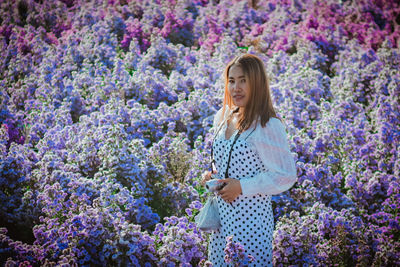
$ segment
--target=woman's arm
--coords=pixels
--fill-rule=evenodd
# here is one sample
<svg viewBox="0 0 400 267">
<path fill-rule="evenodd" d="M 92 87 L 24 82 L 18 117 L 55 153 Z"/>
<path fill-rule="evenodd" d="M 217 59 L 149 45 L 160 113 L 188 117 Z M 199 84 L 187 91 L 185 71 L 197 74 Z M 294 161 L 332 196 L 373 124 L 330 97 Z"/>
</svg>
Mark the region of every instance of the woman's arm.
<svg viewBox="0 0 400 267">
<path fill-rule="evenodd" d="M 263 172 L 251 178 L 244 178 L 240 180 L 243 195 L 248 196 L 254 195 L 259 193 L 271 195 L 276 195 L 291 188 L 297 179 L 297 173 L 294 158 L 289 148 L 287 140 L 287 135 L 284 126 L 280 120 L 275 118 L 271 118 L 265 127 L 258 126 L 253 136 L 250 136 L 249 141 L 255 148 L 267 171 Z"/>
<path fill-rule="evenodd" d="M 223 109 L 224 108 L 220 108 L 216 113 L 214 116 L 212 129 L 213 127 L 214 131 L 214 135 L 215 134 L 218 129 L 225 116 L 224 117 L 222 113 Z M 203 187 L 207 181 L 211 179 L 211 174 L 212 174 L 209 170 L 205 170 L 202 175 L 202 179 L 200 182 L 200 183 Z M 229 112 L 229 108 L 227 106 L 226 108 Z M 216 173 L 214 169 L 214 174 Z M 226 116 L 226 111 L 225 114 Z"/>
<path fill-rule="evenodd" d="M 214 117 L 213 124 L 213 128 L 217 128 L 220 123 L 221 123 L 223 118 L 222 113 L 222 108 L 220 108 L 216 113 Z"/>
</svg>

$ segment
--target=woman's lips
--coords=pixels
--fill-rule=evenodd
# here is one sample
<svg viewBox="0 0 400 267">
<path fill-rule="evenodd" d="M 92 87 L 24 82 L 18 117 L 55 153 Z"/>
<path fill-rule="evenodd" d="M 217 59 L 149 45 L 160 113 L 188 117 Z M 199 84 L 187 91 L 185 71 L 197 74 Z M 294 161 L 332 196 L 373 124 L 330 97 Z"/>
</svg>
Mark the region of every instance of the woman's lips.
<svg viewBox="0 0 400 267">
<path fill-rule="evenodd" d="M 238 100 L 240 100 L 245 97 L 241 95 L 237 95 L 233 97 L 235 98 L 233 99 Z"/>
</svg>

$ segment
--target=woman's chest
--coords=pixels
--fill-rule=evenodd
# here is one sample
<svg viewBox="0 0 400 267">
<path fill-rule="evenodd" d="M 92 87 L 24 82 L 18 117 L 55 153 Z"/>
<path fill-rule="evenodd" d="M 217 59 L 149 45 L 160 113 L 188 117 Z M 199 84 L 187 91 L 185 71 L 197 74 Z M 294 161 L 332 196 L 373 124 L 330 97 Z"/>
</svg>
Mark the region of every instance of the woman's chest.
<svg viewBox="0 0 400 267">
<path fill-rule="evenodd" d="M 235 176 L 231 177 L 242 176 L 251 176 L 263 170 L 263 165 L 257 153 L 252 146 L 247 143 L 245 139 L 238 139 L 236 143 L 232 146 L 233 140 L 216 139 L 213 145 L 214 157 L 217 168 L 224 171 L 226 170 L 229 156 L 231 157 L 229 165 L 229 173 Z"/>
</svg>

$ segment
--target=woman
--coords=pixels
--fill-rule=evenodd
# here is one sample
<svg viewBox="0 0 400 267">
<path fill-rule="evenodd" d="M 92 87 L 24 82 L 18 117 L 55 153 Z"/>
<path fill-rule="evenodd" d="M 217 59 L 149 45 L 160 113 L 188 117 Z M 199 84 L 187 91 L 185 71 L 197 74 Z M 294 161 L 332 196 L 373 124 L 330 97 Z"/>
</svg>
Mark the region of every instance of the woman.
<svg viewBox="0 0 400 267">
<path fill-rule="evenodd" d="M 267 76 L 263 63 L 257 56 L 246 54 L 237 57 L 230 62 L 225 69 L 225 89 L 223 106 L 216 114 L 214 120 L 215 137 L 212 145 L 213 149 L 212 153 L 216 170 L 213 174 L 213 178 L 218 178 L 220 183 L 225 183 L 224 187 L 218 191 L 217 201 L 222 225 L 220 229 L 211 233 L 209 248 L 209 260 L 216 266 L 224 266 L 224 251 L 227 236 L 233 235 L 234 241 L 239 242 L 245 247 L 246 253 L 252 255 L 255 259 L 251 266 L 272 266 L 272 243 L 274 223 L 271 202 L 271 195 L 278 194 L 292 187 L 296 180 L 296 171 L 294 159 L 289 149 L 284 125 L 277 117 L 272 104 Z M 207 171 L 203 175 L 202 185 L 211 178 L 211 173 Z"/>
</svg>

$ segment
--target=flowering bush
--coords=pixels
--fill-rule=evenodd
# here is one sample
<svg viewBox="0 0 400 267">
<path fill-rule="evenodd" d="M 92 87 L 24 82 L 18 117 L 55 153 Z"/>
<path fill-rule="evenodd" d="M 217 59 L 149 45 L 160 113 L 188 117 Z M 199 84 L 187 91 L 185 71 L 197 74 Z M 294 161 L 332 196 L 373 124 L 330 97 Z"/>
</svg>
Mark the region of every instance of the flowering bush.
<svg viewBox="0 0 400 267">
<path fill-rule="evenodd" d="M 244 247 L 239 243 L 233 241 L 233 236 L 229 236 L 225 238 L 227 243 L 224 251 L 225 253 L 224 260 L 226 263 L 231 264 L 236 267 L 243 266 L 248 266 L 249 264 L 250 263 L 254 261 L 254 257 L 250 254 L 246 254 L 245 251 Z"/>
<path fill-rule="evenodd" d="M 274 234 L 274 264 L 281 266 L 304 263 L 315 265 L 334 264 L 341 264 L 346 266 L 366 264 L 372 260 L 371 249 L 373 233 L 372 229 L 366 227 L 360 216 L 357 216 L 355 211 L 351 209 L 342 209 L 340 212 L 327 207 L 325 205 L 316 203 L 311 207 L 306 210 L 305 215 L 301 216 L 299 212 L 293 211 L 287 216 L 282 217 L 277 226 L 277 230 Z"/>
<path fill-rule="evenodd" d="M 198 230 L 194 222 L 194 212 L 198 211 L 201 207 L 200 202 L 193 202 L 186 210 L 187 216 L 178 217 L 174 216 L 169 217 L 165 217 L 166 221 L 164 224 L 157 224 L 154 232 L 155 238 L 155 244 L 157 248 L 159 259 L 158 265 L 163 266 L 173 266 L 177 265 L 182 266 L 194 266 L 204 259 L 207 253 L 206 254 L 205 234 Z"/>
<path fill-rule="evenodd" d="M 275 226 L 273 259 L 275 265 L 294 265 L 391 266 L 400 264 L 399 188 L 400 166 L 400 30 L 398 1 L 273 0 L 269 1 L 144 0 L 48 1 L 21 0 L 0 2 L 0 201 L 0 260 L 8 266 L 79 265 L 175 266 L 188 265 L 212 266 L 207 257 L 207 235 L 196 230 L 193 219 L 204 200 L 204 191 L 199 184 L 201 175 L 209 166 L 213 116 L 222 104 L 223 86 L 222 72 L 227 62 L 234 56 L 245 51 L 256 54 L 263 60 L 267 69 L 274 104 L 287 129 L 290 147 L 296 158 L 298 181 L 290 190 L 273 197 Z M 247 264 L 240 245 L 228 239 L 227 260 L 234 264 Z"/>
</svg>

